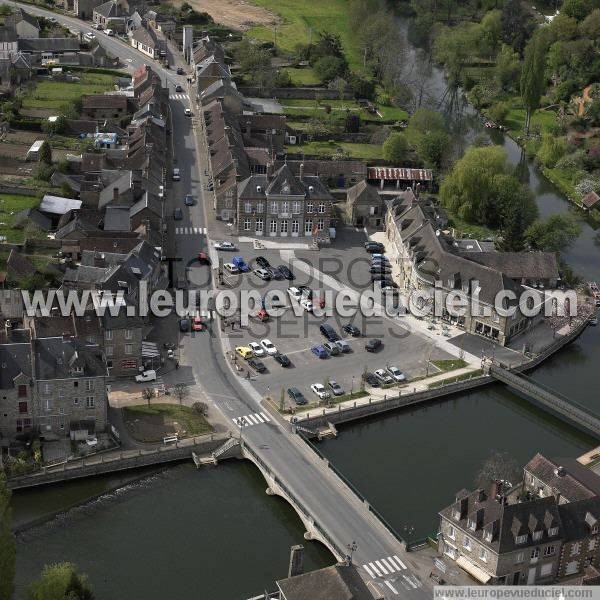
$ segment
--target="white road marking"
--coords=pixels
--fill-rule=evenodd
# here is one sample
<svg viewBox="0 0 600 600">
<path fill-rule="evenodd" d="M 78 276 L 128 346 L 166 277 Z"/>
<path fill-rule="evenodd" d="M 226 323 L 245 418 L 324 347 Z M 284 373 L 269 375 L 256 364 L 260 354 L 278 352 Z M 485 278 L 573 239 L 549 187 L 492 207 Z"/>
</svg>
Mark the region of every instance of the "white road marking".
<svg viewBox="0 0 600 600">
<path fill-rule="evenodd" d="M 382 564 L 391 572 L 393 572 L 397 570 L 397 568 L 395 564 L 389 559 L 387 559 L 391 561 L 388 564 L 387 560 L 382 558 L 381 561 Z"/>
<path fill-rule="evenodd" d="M 255 413 L 253 414 L 245 415 L 240 417 L 232 418 L 232 420 L 237 427 L 246 427 L 250 426 L 263 424 L 270 421 L 265 417 L 263 413 Z"/>
<path fill-rule="evenodd" d="M 371 570 L 368 565 L 364 564 L 363 567 L 367 572 L 371 578 L 375 578 L 375 576 Z"/>
<path fill-rule="evenodd" d="M 392 558 L 398 563 L 401 569 L 406 569 L 406 565 L 401 561 L 397 555 L 394 555 Z"/>
<path fill-rule="evenodd" d="M 196 234 L 197 235 L 201 234 L 204 235 L 207 233 L 207 229 L 202 227 L 176 227 L 175 230 L 176 235 L 192 235 Z"/>
<path fill-rule="evenodd" d="M 416 586 L 415 583 L 405 575 L 402 575 L 403 579 L 409 583 L 409 585 L 415 589 L 417 588 L 417 584 Z"/>
<path fill-rule="evenodd" d="M 391 591 L 396 595 L 400 594 L 399 593 L 390 582 L 386 580 L 385 582 L 384 582 Z"/>
<path fill-rule="evenodd" d="M 383 573 L 385 575 L 389 574 L 387 570 L 379 561 L 375 561 L 375 563 L 378 567 Z"/>
<path fill-rule="evenodd" d="M 379 570 L 375 565 L 374 563 L 370 563 L 369 565 L 373 570 L 376 574 L 378 576 L 382 576 L 381 572 Z"/>
<path fill-rule="evenodd" d="M 262 412 L 258 413 L 263 417 L 266 422 L 270 422 L 270 419 Z"/>
</svg>

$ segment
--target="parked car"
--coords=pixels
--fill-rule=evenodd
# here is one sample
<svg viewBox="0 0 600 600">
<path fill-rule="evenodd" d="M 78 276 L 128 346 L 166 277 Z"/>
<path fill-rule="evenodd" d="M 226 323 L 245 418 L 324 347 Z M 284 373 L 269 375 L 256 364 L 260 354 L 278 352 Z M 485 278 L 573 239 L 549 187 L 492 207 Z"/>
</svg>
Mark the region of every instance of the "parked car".
<svg viewBox="0 0 600 600">
<path fill-rule="evenodd" d="M 272 280 L 273 279 L 280 280 L 284 277 L 283 276 L 279 268 L 277 267 L 269 267 L 265 269 L 269 274 Z"/>
<path fill-rule="evenodd" d="M 313 310 L 313 305 L 312 301 L 302 298 L 300 301 L 300 306 L 307 312 L 312 312 Z"/>
<path fill-rule="evenodd" d="M 287 290 L 289 297 L 297 302 L 301 301 L 302 295 L 301 291 L 299 288 L 295 287 L 291 287 Z"/>
<path fill-rule="evenodd" d="M 224 269 L 225 270 L 231 274 L 238 274 L 241 272 L 240 271 L 237 266 L 232 263 L 225 263 L 223 267 Z"/>
<path fill-rule="evenodd" d="M 372 254 L 372 261 L 379 260 L 389 261 L 388 260 L 388 259 L 385 255 L 385 254 L 378 252 Z"/>
<path fill-rule="evenodd" d="M 259 359 L 255 358 L 252 358 L 248 360 L 248 364 L 259 373 L 264 373 L 266 370 L 266 366 Z"/>
<path fill-rule="evenodd" d="M 329 323 L 323 323 L 320 327 L 320 333 L 326 337 L 329 342 L 334 342 L 340 339 L 339 335 Z"/>
<path fill-rule="evenodd" d="M 374 282 L 378 282 L 383 280 L 387 280 L 387 275 L 384 273 L 379 272 L 371 274 L 371 281 Z"/>
<path fill-rule="evenodd" d="M 175 92 L 179 92 L 177 93 L 183 92 L 183 87 L 179 84 L 178 83 L 175 87 Z"/>
<path fill-rule="evenodd" d="M 182 208 L 175 208 L 173 211 L 173 219 L 177 221 L 182 220 L 183 218 L 183 213 L 181 209 Z"/>
<path fill-rule="evenodd" d="M 184 69 L 181 67 L 177 68 L 177 71 L 176 71 L 178 75 L 183 75 L 184 73 Z"/>
<path fill-rule="evenodd" d="M 389 265 L 385 264 L 377 264 L 379 265 L 372 266 L 370 267 L 369 272 L 372 274 L 378 274 L 376 273 L 386 274 L 390 272 L 391 271 L 391 267 Z"/>
<path fill-rule="evenodd" d="M 192 323 L 192 331 L 202 331 L 204 327 L 203 320 L 199 317 L 194 317 Z"/>
<path fill-rule="evenodd" d="M 311 352 L 316 356 L 321 359 L 324 359 L 328 357 L 328 354 L 325 348 L 321 345 L 315 345 L 311 347 Z"/>
<path fill-rule="evenodd" d="M 140 374 L 135 376 L 135 381 L 139 383 L 145 382 L 154 381 L 157 379 L 157 374 L 155 370 L 147 370 L 145 371 L 144 371 Z"/>
<path fill-rule="evenodd" d="M 270 273 L 265 269 L 261 268 L 253 270 L 253 273 L 260 278 L 266 281 L 270 281 L 271 277 Z"/>
<path fill-rule="evenodd" d="M 326 389 L 323 384 L 319 383 L 315 383 L 310 386 L 311 389 L 321 400 L 330 398 L 330 394 L 329 393 Z"/>
<path fill-rule="evenodd" d="M 188 332 L 190 328 L 190 321 L 189 319 L 184 317 L 180 319 L 179 323 L 179 327 L 181 332 Z"/>
<path fill-rule="evenodd" d="M 188 193 L 185 197 L 185 198 L 184 202 L 186 206 L 193 206 L 195 203 L 195 199 L 193 195 L 189 194 Z"/>
<path fill-rule="evenodd" d="M 192 110 L 189 108 L 185 108 L 184 112 L 185 116 L 190 117 L 193 115 Z"/>
<path fill-rule="evenodd" d="M 379 387 L 380 383 L 376 376 L 373 373 L 367 372 L 362 375 L 363 380 L 368 384 L 373 387 Z"/>
<path fill-rule="evenodd" d="M 289 397 L 298 405 L 304 405 L 308 403 L 306 399 L 302 393 L 297 388 L 293 387 L 292 388 L 288 388 L 287 392 Z"/>
<path fill-rule="evenodd" d="M 326 342 L 322 345 L 328 353 L 332 356 L 337 356 L 341 354 L 341 350 L 340 349 L 335 342 Z"/>
<path fill-rule="evenodd" d="M 285 279 L 291 281 L 295 278 L 292 272 L 288 267 L 284 265 L 280 265 L 278 268 L 282 275 Z"/>
<path fill-rule="evenodd" d="M 365 248 L 367 252 L 373 254 L 373 255 L 377 254 L 381 254 L 384 249 L 382 246 L 376 245 L 370 245 Z"/>
<path fill-rule="evenodd" d="M 382 348 L 383 344 L 381 340 L 379 339 L 370 339 L 365 346 L 365 350 L 368 352 L 375 352 Z"/>
<path fill-rule="evenodd" d="M 168 351 L 167 349 L 167 358 L 171 360 L 174 360 L 175 358 L 175 354 L 173 349 L 169 349 Z"/>
<path fill-rule="evenodd" d="M 174 350 L 177 346 L 175 343 L 169 342 L 164 342 L 163 344 L 163 348 L 166 349 L 170 350 Z"/>
<path fill-rule="evenodd" d="M 252 350 L 254 356 L 259 357 L 263 357 L 267 354 L 266 353 L 262 346 L 257 342 L 252 341 L 248 343 L 248 347 Z"/>
<path fill-rule="evenodd" d="M 383 243 L 372 240 L 369 240 L 364 243 L 364 247 L 367 248 L 370 246 L 377 246 L 381 248 L 385 248 L 384 247 Z"/>
<path fill-rule="evenodd" d="M 336 342 L 335 340 L 335 345 L 339 348 L 342 353 L 347 353 L 351 352 L 351 347 L 349 343 L 345 340 L 337 340 Z"/>
<path fill-rule="evenodd" d="M 106 35 L 110 37 L 114 37 L 115 34 L 113 30 L 111 29 L 107 29 L 103 31 Z"/>
<path fill-rule="evenodd" d="M 265 339 L 261 340 L 260 344 L 266 353 L 270 356 L 274 356 L 278 354 L 277 348 L 275 346 L 269 339 Z"/>
<path fill-rule="evenodd" d="M 353 337 L 360 337 L 361 333 L 359 329 L 355 326 L 351 324 L 347 324 L 342 327 L 342 328 L 345 333 L 347 333 Z"/>
<path fill-rule="evenodd" d="M 394 366 L 388 366 L 387 369 L 388 372 L 394 380 L 399 382 L 407 380 L 405 374 L 396 367 Z"/>
<path fill-rule="evenodd" d="M 175 181 L 179 181 L 180 179 L 180 169 L 178 168 L 173 168 L 172 176 L 172 180 Z"/>
<path fill-rule="evenodd" d="M 382 384 L 388 384 L 393 383 L 393 379 L 390 374 L 383 369 L 379 369 L 374 372 L 374 374 L 379 380 Z"/>
<path fill-rule="evenodd" d="M 253 355 L 253 349 L 247 346 L 239 346 L 235 348 L 235 352 L 240 356 L 245 359 L 251 358 Z"/>
<path fill-rule="evenodd" d="M 248 265 L 246 264 L 242 256 L 236 256 L 232 259 L 232 263 L 237 267 L 240 272 L 248 272 L 250 269 Z"/>
<path fill-rule="evenodd" d="M 259 256 L 255 259 L 257 264 L 261 267 L 265 269 L 269 267 L 270 267 L 270 265 L 269 261 L 265 258 L 261 256 Z"/>
<path fill-rule="evenodd" d="M 344 394 L 344 391 L 337 381 L 336 381 L 332 379 L 328 380 L 327 385 L 335 396 L 340 396 Z"/>
<path fill-rule="evenodd" d="M 282 367 L 287 367 L 291 365 L 291 362 L 287 355 L 279 353 L 275 355 L 275 361 L 279 363 Z"/>
<path fill-rule="evenodd" d="M 390 279 L 386 277 L 382 277 L 384 278 L 375 281 L 374 283 L 375 283 L 382 288 L 385 287 L 394 289 L 398 287 L 396 283 Z"/>
<path fill-rule="evenodd" d="M 227 241 L 218 241 L 214 243 L 214 248 L 218 250 L 229 251 L 234 251 L 237 249 L 235 245 L 231 242 Z"/>
</svg>

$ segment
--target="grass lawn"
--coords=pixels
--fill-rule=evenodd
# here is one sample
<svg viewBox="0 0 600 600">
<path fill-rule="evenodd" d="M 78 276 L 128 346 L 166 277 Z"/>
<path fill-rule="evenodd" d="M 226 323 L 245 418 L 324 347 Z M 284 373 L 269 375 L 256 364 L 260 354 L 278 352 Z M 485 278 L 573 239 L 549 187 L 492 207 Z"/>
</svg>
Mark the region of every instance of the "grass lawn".
<svg viewBox="0 0 600 600">
<path fill-rule="evenodd" d="M 24 233 L 23 229 L 15 229 L 13 226 L 15 218 L 15 213 L 25 209 L 39 206 L 40 200 L 35 197 L 18 195 L 0 194 L 0 236 L 4 236 L 8 242 L 21 243 L 24 239 Z"/>
<path fill-rule="evenodd" d="M 346 112 L 349 110 L 359 115 L 362 121 L 367 122 L 380 123 L 390 121 L 396 121 L 407 120 L 409 115 L 404 109 L 388 106 L 379 106 L 378 109 L 382 117 L 371 113 L 360 107 L 354 100 L 323 100 L 318 104 L 314 101 L 299 99 L 282 99 L 280 102 L 285 113 L 290 116 L 301 116 L 313 118 L 325 116 L 325 105 L 332 107 L 330 115 L 341 118 L 345 118 Z"/>
<path fill-rule="evenodd" d="M 143 442 L 159 442 L 166 436 L 178 433 L 180 438 L 189 437 L 211 433 L 214 429 L 201 414 L 192 408 L 184 405 L 159 403 L 130 406 L 123 409 L 123 416 L 128 429 L 136 440 Z"/>
<path fill-rule="evenodd" d="M 382 146 L 377 144 L 350 143 L 331 141 L 314 141 L 306 143 L 287 147 L 286 151 L 292 153 L 302 153 L 325 157 L 329 157 L 341 151 L 347 154 L 349 158 L 372 160 L 378 160 L 383 158 Z"/>
<path fill-rule="evenodd" d="M 525 109 L 519 106 L 514 106 L 509 111 L 505 122 L 510 134 L 514 137 L 518 137 L 524 135 L 524 130 L 526 115 Z M 538 126 L 543 134 L 551 125 L 556 124 L 556 113 L 550 110 L 538 110 L 532 115 L 530 128 Z"/>
<path fill-rule="evenodd" d="M 328 32 L 340 35 L 347 59 L 352 69 L 359 70 L 363 64 L 348 28 L 347 5 L 347 0 L 303 0 L 299 1 L 289 0 L 250 0 L 254 4 L 260 6 L 280 16 L 283 22 L 276 30 L 271 26 L 257 26 L 250 29 L 248 33 L 255 38 L 265 41 L 276 42 L 277 46 L 286 52 L 292 52 L 298 44 L 308 44 L 311 38 L 315 40 L 319 32 Z"/>
<path fill-rule="evenodd" d="M 52 81 L 40 81 L 25 92 L 23 96 L 23 108 L 59 109 L 66 104 L 79 100 L 83 95 L 100 94 L 113 89 L 115 76 L 105 74 L 77 72 L 80 82 Z"/>
<path fill-rule="evenodd" d="M 282 70 L 289 74 L 293 85 L 297 87 L 319 85 L 321 82 L 311 67 L 304 68 L 294 68 L 290 67 Z"/>
<path fill-rule="evenodd" d="M 430 362 L 442 372 L 446 372 L 467 367 L 468 363 L 461 359 L 450 359 L 446 360 L 435 360 Z"/>
</svg>

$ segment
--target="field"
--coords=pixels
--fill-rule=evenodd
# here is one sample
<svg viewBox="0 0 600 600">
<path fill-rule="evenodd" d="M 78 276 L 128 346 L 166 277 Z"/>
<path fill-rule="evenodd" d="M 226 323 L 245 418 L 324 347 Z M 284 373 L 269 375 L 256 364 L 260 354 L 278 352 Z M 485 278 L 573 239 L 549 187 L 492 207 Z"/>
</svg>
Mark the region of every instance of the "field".
<svg viewBox="0 0 600 600">
<path fill-rule="evenodd" d="M 40 202 L 39 198 L 28 196 L 4 194 L 0 194 L 0 236 L 6 237 L 6 241 L 18 243 L 24 240 L 24 230 L 14 228 L 15 213 L 28 208 L 37 207 Z"/>
<path fill-rule="evenodd" d="M 352 69 L 360 69 L 362 62 L 348 28 L 347 9 L 347 0 L 304 0 L 300 1 L 288 0 L 252 0 L 252 3 L 280 16 L 283 22 L 276 27 L 260 25 L 253 27 L 249 30 L 250 35 L 264 41 L 275 42 L 282 50 L 290 52 L 294 50 L 297 45 L 309 43 L 320 32 L 327 32 L 338 34 L 341 38 L 346 56 Z"/>
<path fill-rule="evenodd" d="M 287 146 L 285 150 L 289 153 L 303 153 L 323 157 L 330 157 L 335 154 L 342 152 L 350 158 L 356 159 L 375 160 L 383 159 L 382 146 L 377 144 L 359 143 L 352 143 L 332 141 L 314 141 L 292 146 Z"/>
<path fill-rule="evenodd" d="M 384 121 L 400 121 L 408 119 L 408 114 L 404 109 L 386 106 L 379 106 L 378 109 L 382 116 L 374 115 L 362 108 L 353 100 L 321 100 L 319 104 L 313 101 L 298 99 L 281 99 L 280 102 L 286 115 L 293 117 L 317 117 L 325 115 L 325 106 L 331 107 L 331 115 L 342 118 L 348 110 L 355 112 L 359 115 L 362 121 L 380 123 Z"/>
<path fill-rule="evenodd" d="M 79 100 L 83 95 L 100 94 L 113 89 L 115 79 L 113 75 L 77 72 L 80 82 L 52 81 L 40 81 L 25 92 L 22 105 L 23 109 L 60 109 L 66 104 Z"/>
<path fill-rule="evenodd" d="M 319 79 L 311 68 L 293 68 L 289 67 L 282 70 L 288 73 L 294 86 L 309 86 L 318 85 L 321 83 Z"/>
<path fill-rule="evenodd" d="M 215 22 L 219 23 L 236 30 L 246 30 L 254 25 L 261 26 L 272 26 L 280 20 L 272 13 L 259 6 L 254 6 L 250 3 L 243 0 L 219 0 L 219 2 L 215 2 L 211 0 L 172 0 L 172 3 L 179 8 L 186 1 L 195 10 L 199 12 L 205 12 L 211 15 Z"/>
</svg>

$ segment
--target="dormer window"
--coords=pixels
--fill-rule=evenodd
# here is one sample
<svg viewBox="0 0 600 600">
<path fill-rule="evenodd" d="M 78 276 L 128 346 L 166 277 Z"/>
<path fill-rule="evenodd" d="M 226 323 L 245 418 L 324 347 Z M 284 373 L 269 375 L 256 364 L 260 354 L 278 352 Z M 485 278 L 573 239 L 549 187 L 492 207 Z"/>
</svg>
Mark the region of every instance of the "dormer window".
<svg viewBox="0 0 600 600">
<path fill-rule="evenodd" d="M 468 519 L 468 528 L 474 531 L 476 530 L 476 521 L 472 519 Z"/>
<path fill-rule="evenodd" d="M 493 538 L 493 534 L 492 530 L 489 530 L 485 532 L 485 539 L 487 542 L 491 542 Z"/>
<path fill-rule="evenodd" d="M 454 515 L 453 515 L 455 520 L 459 521 L 461 516 L 460 509 L 458 509 L 454 511 Z"/>
<path fill-rule="evenodd" d="M 558 535 L 558 527 L 551 527 L 548 531 L 548 536 L 551 537 Z"/>
<path fill-rule="evenodd" d="M 532 536 L 533 541 L 537 541 L 541 539 L 542 537 L 542 531 L 535 531 Z"/>
<path fill-rule="evenodd" d="M 598 524 L 596 524 L 592 527 L 591 532 L 593 534 L 597 534 L 599 530 L 599 528 Z"/>
<path fill-rule="evenodd" d="M 529 537 L 525 534 L 526 535 L 520 535 L 516 537 L 516 544 L 523 544 L 527 542 L 527 537 Z"/>
</svg>

